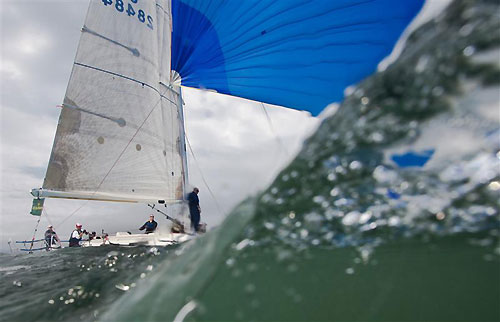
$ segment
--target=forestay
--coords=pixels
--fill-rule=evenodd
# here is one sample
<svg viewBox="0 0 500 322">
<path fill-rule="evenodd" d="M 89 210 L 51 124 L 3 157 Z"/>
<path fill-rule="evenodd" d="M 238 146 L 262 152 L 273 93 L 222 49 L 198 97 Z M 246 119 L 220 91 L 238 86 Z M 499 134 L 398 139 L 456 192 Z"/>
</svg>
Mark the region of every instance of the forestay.
<svg viewBox="0 0 500 322">
<path fill-rule="evenodd" d="M 170 202 L 183 199 L 186 167 L 182 107 L 179 87 L 170 86 L 171 20 L 170 0 L 149 1 L 141 0 L 93 0 L 90 4 L 63 105 L 41 196 L 120 201 L 154 201 L 163 200 Z"/>
</svg>

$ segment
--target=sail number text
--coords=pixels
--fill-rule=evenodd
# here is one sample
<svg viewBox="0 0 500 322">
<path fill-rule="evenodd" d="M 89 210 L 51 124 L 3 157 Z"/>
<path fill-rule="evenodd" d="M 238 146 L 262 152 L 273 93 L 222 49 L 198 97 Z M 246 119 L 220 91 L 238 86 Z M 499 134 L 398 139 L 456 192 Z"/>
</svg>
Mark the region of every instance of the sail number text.
<svg viewBox="0 0 500 322">
<path fill-rule="evenodd" d="M 130 17 L 134 17 L 137 13 L 137 18 L 140 22 L 144 23 L 147 21 L 146 26 L 152 30 L 153 30 L 153 19 L 150 15 L 146 15 L 146 13 L 140 8 L 136 13 L 136 11 L 131 3 L 125 4 L 123 0 L 102 0 L 102 3 L 106 6 L 114 4 L 114 8 L 119 12 L 124 12 Z M 133 4 L 137 4 L 138 0 L 130 0 Z"/>
</svg>

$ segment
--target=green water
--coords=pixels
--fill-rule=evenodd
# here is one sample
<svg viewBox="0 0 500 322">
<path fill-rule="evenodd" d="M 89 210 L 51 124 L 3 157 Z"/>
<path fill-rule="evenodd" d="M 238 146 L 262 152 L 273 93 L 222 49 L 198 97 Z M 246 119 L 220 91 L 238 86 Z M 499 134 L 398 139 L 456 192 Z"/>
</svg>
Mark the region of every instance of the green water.
<svg viewBox="0 0 500 322">
<path fill-rule="evenodd" d="M 214 278 L 198 296 L 200 307 L 193 320 L 283 320 L 390 321 L 414 320 L 425 321 L 496 321 L 500 319 L 500 258 L 493 255 L 495 244 L 486 247 L 472 246 L 469 240 L 483 236 L 465 234 L 451 237 L 433 238 L 429 240 L 407 240 L 378 247 L 369 262 L 365 263 L 359 258 L 359 252 L 354 248 L 330 249 L 311 249 L 294 255 L 292 259 L 276 264 L 276 254 L 270 250 L 254 248 L 239 256 L 236 264 L 231 267 L 225 266 L 218 271 Z"/>
</svg>

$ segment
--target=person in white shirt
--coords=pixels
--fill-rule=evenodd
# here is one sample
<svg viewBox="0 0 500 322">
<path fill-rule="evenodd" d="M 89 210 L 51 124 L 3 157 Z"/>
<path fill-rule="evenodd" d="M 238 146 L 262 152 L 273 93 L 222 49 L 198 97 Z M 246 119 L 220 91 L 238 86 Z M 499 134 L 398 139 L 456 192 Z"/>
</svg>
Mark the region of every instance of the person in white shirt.
<svg viewBox="0 0 500 322">
<path fill-rule="evenodd" d="M 85 230 L 82 231 L 82 226 L 80 223 L 76 223 L 76 228 L 71 234 L 69 240 L 69 247 L 80 247 L 80 242 L 84 234 L 88 234 L 89 233 Z"/>
</svg>

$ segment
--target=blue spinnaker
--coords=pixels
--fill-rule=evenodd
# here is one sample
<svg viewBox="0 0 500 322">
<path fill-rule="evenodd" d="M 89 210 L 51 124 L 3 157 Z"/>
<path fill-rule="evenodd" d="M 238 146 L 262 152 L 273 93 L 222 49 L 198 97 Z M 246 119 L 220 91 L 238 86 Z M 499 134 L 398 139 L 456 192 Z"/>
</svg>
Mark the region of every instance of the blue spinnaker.
<svg viewBox="0 0 500 322">
<path fill-rule="evenodd" d="M 329 103 L 341 101 L 346 86 L 354 84 L 375 71 L 378 63 L 391 52 L 396 42 L 405 28 L 421 8 L 424 0 L 261 0 L 257 1 L 243 0 L 172 0 L 173 31 L 172 50 L 172 69 L 180 74 L 183 86 L 215 90 L 222 93 L 301 110 L 306 110 L 317 116 Z"/>
</svg>

